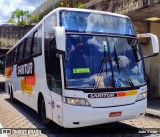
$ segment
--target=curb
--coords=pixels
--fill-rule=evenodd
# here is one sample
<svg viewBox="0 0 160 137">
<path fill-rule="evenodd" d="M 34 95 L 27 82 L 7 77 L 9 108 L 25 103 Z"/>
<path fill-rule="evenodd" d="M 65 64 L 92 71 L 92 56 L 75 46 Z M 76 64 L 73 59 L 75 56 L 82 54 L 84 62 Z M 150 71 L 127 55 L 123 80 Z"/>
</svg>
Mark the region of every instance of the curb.
<svg viewBox="0 0 160 137">
<path fill-rule="evenodd" d="M 156 118 L 160 119 L 160 111 L 152 109 L 147 109 L 146 112 L 145 116 L 150 116 L 148 117 Z"/>
</svg>

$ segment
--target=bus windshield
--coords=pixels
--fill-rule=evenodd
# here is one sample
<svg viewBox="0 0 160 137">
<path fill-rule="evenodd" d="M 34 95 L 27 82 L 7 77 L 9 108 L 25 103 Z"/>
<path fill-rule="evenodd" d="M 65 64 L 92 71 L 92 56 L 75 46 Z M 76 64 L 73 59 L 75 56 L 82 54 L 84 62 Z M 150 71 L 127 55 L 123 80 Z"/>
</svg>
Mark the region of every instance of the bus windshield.
<svg viewBox="0 0 160 137">
<path fill-rule="evenodd" d="M 67 31 L 74 32 L 88 32 L 105 33 L 109 34 L 126 35 L 135 36 L 136 34 L 134 30 L 133 26 L 129 18 L 127 18 L 116 16 L 106 14 L 94 13 L 85 12 L 71 11 L 61 11 L 60 14 L 60 21 L 61 26 L 65 27 L 66 32 Z"/>
<path fill-rule="evenodd" d="M 64 67 L 66 76 L 66 88 L 94 88 L 98 89 L 103 88 L 119 88 L 124 87 L 141 86 L 146 84 L 144 76 L 144 68 L 142 60 L 140 60 L 142 56 L 137 39 L 135 38 L 114 37 L 100 36 L 85 35 L 71 34 L 67 34 L 66 41 L 66 54 L 64 63 Z"/>
</svg>

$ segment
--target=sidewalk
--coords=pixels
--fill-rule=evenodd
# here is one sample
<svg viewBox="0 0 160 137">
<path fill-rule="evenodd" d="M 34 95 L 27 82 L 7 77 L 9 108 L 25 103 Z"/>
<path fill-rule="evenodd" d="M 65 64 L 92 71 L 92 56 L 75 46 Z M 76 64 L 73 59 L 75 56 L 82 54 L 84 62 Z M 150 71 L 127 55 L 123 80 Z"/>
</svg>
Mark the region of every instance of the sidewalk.
<svg viewBox="0 0 160 137">
<path fill-rule="evenodd" d="M 151 116 L 152 117 L 159 118 L 160 120 L 160 99 L 148 99 L 148 104 L 146 112 L 146 116 Z"/>
</svg>

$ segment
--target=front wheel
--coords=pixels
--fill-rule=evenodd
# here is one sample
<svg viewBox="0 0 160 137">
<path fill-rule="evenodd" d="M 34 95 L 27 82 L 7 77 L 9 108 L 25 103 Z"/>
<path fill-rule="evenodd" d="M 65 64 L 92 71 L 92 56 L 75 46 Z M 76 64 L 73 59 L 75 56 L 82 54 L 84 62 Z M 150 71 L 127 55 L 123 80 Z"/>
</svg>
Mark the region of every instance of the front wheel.
<svg viewBox="0 0 160 137">
<path fill-rule="evenodd" d="M 43 124 L 47 126 L 51 125 L 50 124 L 50 120 L 46 117 L 46 111 L 45 102 L 43 98 L 42 99 L 40 105 L 40 116 Z"/>
</svg>

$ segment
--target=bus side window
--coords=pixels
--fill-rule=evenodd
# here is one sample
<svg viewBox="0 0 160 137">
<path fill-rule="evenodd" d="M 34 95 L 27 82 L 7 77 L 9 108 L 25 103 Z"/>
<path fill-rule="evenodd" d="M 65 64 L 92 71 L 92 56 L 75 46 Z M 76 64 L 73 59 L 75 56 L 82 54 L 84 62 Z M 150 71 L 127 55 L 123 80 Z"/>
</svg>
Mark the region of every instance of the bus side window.
<svg viewBox="0 0 160 137">
<path fill-rule="evenodd" d="M 9 55 L 10 54 L 7 54 L 6 59 L 6 66 L 8 67 Z"/>
<path fill-rule="evenodd" d="M 17 60 L 17 54 L 18 48 L 16 46 L 14 56 L 14 64 L 16 64 Z"/>
<path fill-rule="evenodd" d="M 45 33 L 44 35 L 45 39 L 44 43 L 45 41 L 45 61 L 46 69 L 47 81 L 48 87 L 51 91 L 56 92 L 56 93 L 61 95 L 62 93 L 61 77 L 60 66 L 60 61 L 58 57 L 56 57 L 56 48 L 55 33 L 52 27 L 56 25 L 56 14 L 53 14 L 55 15 L 51 15 L 45 22 L 45 26 L 44 24 L 45 29 Z"/>
<path fill-rule="evenodd" d="M 14 50 L 12 50 L 11 55 L 11 65 L 15 64 L 14 63 L 13 61 L 14 57 Z"/>
<path fill-rule="evenodd" d="M 42 52 L 42 26 L 40 26 L 38 30 L 37 44 L 37 52 L 40 53 Z"/>
<path fill-rule="evenodd" d="M 33 37 L 33 42 L 32 51 L 32 55 L 39 54 L 37 53 L 42 53 L 42 26 L 40 26 L 37 31 L 34 32 Z"/>
<path fill-rule="evenodd" d="M 9 52 L 8 57 L 8 66 L 10 66 L 10 61 L 11 57 L 10 59 L 11 55 Z"/>
<path fill-rule="evenodd" d="M 47 60 L 47 68 L 48 66 L 47 74 L 48 78 L 47 76 L 48 85 L 50 90 L 57 93 L 57 94 L 61 94 L 62 91 L 61 90 L 62 87 L 61 82 L 61 77 L 60 60 L 56 55 L 56 43 L 55 38 L 54 38 L 50 40 L 48 48 L 45 52 L 45 54 L 47 54 L 48 55 Z"/>
<path fill-rule="evenodd" d="M 25 59 L 29 57 L 31 53 L 32 39 L 32 34 L 31 34 L 26 38 L 25 43 L 24 50 L 25 48 L 24 53 L 24 59 Z"/>
<path fill-rule="evenodd" d="M 12 50 L 10 53 L 10 61 L 9 66 L 11 66 L 12 62 Z"/>
<path fill-rule="evenodd" d="M 7 56 L 7 62 L 6 63 L 8 67 L 9 65 L 9 53 Z"/>
<path fill-rule="evenodd" d="M 18 61 L 21 61 L 23 59 L 23 55 L 24 51 L 23 53 L 24 49 L 24 42 L 21 42 L 18 47 Z"/>
</svg>

